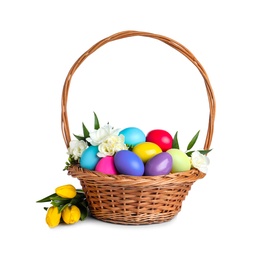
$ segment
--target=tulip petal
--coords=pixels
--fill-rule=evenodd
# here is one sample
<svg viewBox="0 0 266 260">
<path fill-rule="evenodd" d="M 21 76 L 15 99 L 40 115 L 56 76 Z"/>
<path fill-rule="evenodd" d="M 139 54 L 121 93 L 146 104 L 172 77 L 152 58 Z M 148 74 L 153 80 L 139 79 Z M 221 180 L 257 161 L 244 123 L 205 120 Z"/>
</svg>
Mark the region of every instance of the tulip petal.
<svg viewBox="0 0 266 260">
<path fill-rule="evenodd" d="M 62 212 L 62 217 L 63 221 L 67 224 L 73 224 L 79 221 L 80 219 L 81 213 L 78 207 L 74 205 L 72 205 L 72 206 L 64 208 L 64 210 Z"/>
<path fill-rule="evenodd" d="M 71 199 L 75 197 L 77 193 L 75 187 L 73 185 L 69 184 L 61 186 L 60 186 L 55 189 L 56 194 L 61 197 L 63 198 L 67 198 Z"/>
<path fill-rule="evenodd" d="M 47 225 L 51 228 L 58 226 L 60 222 L 61 218 L 61 214 L 58 209 L 58 208 L 53 206 L 49 208 L 46 215 L 46 221 Z"/>
</svg>

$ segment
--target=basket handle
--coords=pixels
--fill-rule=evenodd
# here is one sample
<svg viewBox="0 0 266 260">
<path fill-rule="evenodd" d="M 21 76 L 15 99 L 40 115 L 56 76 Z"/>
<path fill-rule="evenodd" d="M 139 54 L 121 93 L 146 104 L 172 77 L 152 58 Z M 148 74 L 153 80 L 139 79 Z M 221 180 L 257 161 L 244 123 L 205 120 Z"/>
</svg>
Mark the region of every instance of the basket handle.
<svg viewBox="0 0 266 260">
<path fill-rule="evenodd" d="M 127 30 L 129 31 L 123 31 L 112 35 L 108 37 L 103 39 L 94 45 L 79 57 L 77 61 L 73 65 L 70 70 L 65 80 L 62 93 L 61 108 L 61 127 L 64 140 L 67 148 L 68 148 L 71 140 L 67 112 L 67 107 L 68 93 L 72 77 L 75 72 L 85 59 L 99 48 L 106 44 L 106 43 L 125 38 L 135 36 L 141 36 L 153 38 L 161 41 L 170 46 L 178 51 L 190 60 L 197 68 L 201 74 L 204 80 L 208 97 L 210 111 L 209 116 L 208 128 L 204 146 L 204 149 L 209 149 L 210 147 L 214 130 L 214 123 L 216 107 L 215 99 L 213 91 L 208 77 L 206 72 L 200 63 L 190 51 L 185 47 L 176 41 L 172 39 L 165 36 L 160 35 L 147 32 L 135 31 Z"/>
</svg>

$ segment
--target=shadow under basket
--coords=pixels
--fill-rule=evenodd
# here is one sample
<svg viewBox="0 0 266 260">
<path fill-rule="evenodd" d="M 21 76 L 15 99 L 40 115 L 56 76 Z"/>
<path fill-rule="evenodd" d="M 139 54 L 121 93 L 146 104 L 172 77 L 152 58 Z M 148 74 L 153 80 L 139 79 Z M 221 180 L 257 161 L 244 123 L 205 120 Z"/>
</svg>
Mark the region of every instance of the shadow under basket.
<svg viewBox="0 0 266 260">
<path fill-rule="evenodd" d="M 89 206 L 90 213 L 97 219 L 107 222 L 132 225 L 149 224 L 160 223 L 168 221 L 175 217 L 181 209 L 182 203 L 186 197 L 193 183 L 197 180 L 203 178 L 205 174 L 195 169 L 186 172 L 174 173 L 162 176 L 142 176 L 140 177 L 120 175 L 108 175 L 93 171 L 89 171 L 82 168 L 77 165 L 69 168 L 69 175 L 78 178 L 85 193 Z"/>
<path fill-rule="evenodd" d="M 115 175 L 110 175 L 83 169 L 78 165 L 74 165 L 68 168 L 68 174 L 73 177 L 78 178 L 86 195 L 91 215 L 97 219 L 107 222 L 134 225 L 161 223 L 171 220 L 181 210 L 182 204 L 188 193 L 193 183 L 206 175 L 195 168 L 185 172 L 172 173 L 162 176 L 139 176 Z M 109 42 L 129 37 L 137 36 L 153 38 L 162 42 L 178 51 L 183 55 L 196 67 L 203 78 L 207 93 L 210 111 L 209 115 L 208 128 L 204 146 L 204 150 L 209 150 L 211 143 L 214 129 L 215 107 L 216 108 L 214 94 L 210 82 L 206 72 L 200 63 L 190 51 L 184 46 L 178 42 L 168 37 L 147 32 L 133 31 L 123 31 L 112 35 L 102 40 L 95 44 L 80 56 L 71 68 L 66 77 L 62 93 L 61 108 L 61 124 L 63 136 L 67 149 L 71 140 L 71 133 L 69 127 L 67 111 L 67 104 L 68 96 L 71 80 L 75 72 L 85 59 L 87 58 L 98 49 Z"/>
</svg>

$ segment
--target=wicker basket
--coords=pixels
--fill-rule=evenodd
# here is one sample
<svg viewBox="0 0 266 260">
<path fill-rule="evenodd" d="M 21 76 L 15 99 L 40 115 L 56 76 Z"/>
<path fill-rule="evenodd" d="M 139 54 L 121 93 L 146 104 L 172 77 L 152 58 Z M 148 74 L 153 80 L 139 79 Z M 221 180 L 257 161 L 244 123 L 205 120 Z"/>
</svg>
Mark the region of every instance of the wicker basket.
<svg viewBox="0 0 266 260">
<path fill-rule="evenodd" d="M 86 195 L 91 215 L 96 219 L 112 223 L 134 225 L 160 223 L 168 221 L 175 217 L 181 209 L 182 203 L 186 197 L 193 183 L 199 179 L 203 178 L 205 174 L 196 169 L 185 172 L 173 173 L 162 176 L 139 176 L 111 175 L 103 174 L 99 172 L 82 169 L 78 164 L 68 169 L 68 174 L 78 179 Z M 67 76 L 64 85 L 62 95 L 62 134 L 67 148 L 71 140 L 70 135 L 67 112 L 67 105 L 68 93 L 72 76 L 85 59 L 99 48 L 109 42 L 133 36 L 140 36 L 153 38 L 163 42 L 178 51 L 190 60 L 198 69 L 204 80 L 207 92 L 210 112 L 208 128 L 204 148 L 209 150 L 212 139 L 214 129 L 215 107 L 215 99 L 211 85 L 207 75 L 203 67 L 190 51 L 182 45 L 174 40 L 164 36 L 147 32 L 133 31 L 123 31 L 105 38 L 94 45 L 88 50 L 74 63 Z"/>
</svg>

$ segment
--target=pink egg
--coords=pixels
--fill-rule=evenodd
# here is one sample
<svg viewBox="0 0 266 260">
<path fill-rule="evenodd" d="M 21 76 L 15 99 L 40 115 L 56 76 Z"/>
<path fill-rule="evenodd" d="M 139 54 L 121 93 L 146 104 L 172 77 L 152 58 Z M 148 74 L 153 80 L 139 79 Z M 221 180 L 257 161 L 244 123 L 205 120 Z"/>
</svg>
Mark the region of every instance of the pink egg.
<svg viewBox="0 0 266 260">
<path fill-rule="evenodd" d="M 117 172 L 114 163 L 114 157 L 110 156 L 108 156 L 100 159 L 95 168 L 95 172 L 96 171 L 106 174 L 117 174 Z"/>
</svg>

